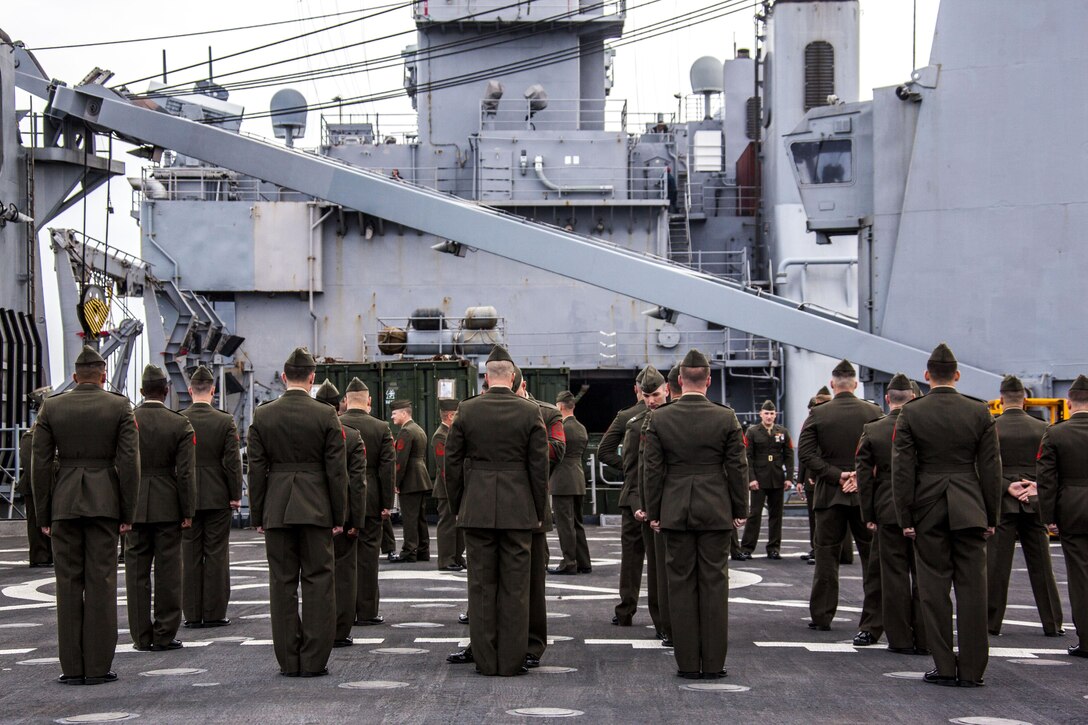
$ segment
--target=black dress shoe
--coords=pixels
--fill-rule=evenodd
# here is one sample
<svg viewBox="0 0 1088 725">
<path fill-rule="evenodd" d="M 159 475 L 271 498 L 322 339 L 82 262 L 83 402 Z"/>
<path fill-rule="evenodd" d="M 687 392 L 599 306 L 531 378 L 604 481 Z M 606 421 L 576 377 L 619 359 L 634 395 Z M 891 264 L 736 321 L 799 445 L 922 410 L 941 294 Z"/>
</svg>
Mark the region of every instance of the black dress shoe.
<svg viewBox="0 0 1088 725">
<path fill-rule="evenodd" d="M 814 552 L 810 550 L 810 552 L 800 555 L 800 559 L 803 561 L 807 561 L 814 558 Z"/>
<path fill-rule="evenodd" d="M 1071 656 L 1080 657 L 1084 657 L 1088 658 L 1088 650 L 1078 643 L 1077 645 L 1071 646 L 1067 648 L 1067 653 Z"/>
<path fill-rule="evenodd" d="M 743 560 L 740 554 L 738 553 L 733 553 L 730 555 L 730 559 L 734 561 L 739 561 Z"/>
<path fill-rule="evenodd" d="M 469 622 L 469 615 L 466 613 L 462 613 L 458 615 L 458 619 L 459 623 L 467 625 Z"/>
<path fill-rule="evenodd" d="M 585 574 L 592 573 L 592 566 L 586 566 L 584 567 L 578 567 L 577 571 L 580 574 Z"/>
<path fill-rule="evenodd" d="M 869 646 L 877 643 L 879 637 L 876 637 L 871 633 L 867 631 L 859 631 L 853 639 L 854 646 Z"/>
<path fill-rule="evenodd" d="M 454 564 L 444 566 L 440 570 L 457 572 L 466 570 L 465 569 L 464 565 Z"/>
<path fill-rule="evenodd" d="M 524 666 L 519 667 L 514 673 L 515 676 L 519 676 L 527 674 L 529 671 L 528 667 Z"/>
<path fill-rule="evenodd" d="M 300 676 L 300 673 L 296 671 L 294 672 L 281 671 L 280 674 L 282 676 L 292 678 L 296 678 Z"/>
<path fill-rule="evenodd" d="M 691 672 L 677 671 L 677 676 L 686 679 L 691 679 L 693 680 L 702 678 L 702 673 L 697 671 Z"/>
<path fill-rule="evenodd" d="M 744 561 L 751 560 L 752 556 L 750 552 L 742 551 L 737 556 L 737 560 Z"/>
<path fill-rule="evenodd" d="M 524 666 L 528 668 L 535 668 L 540 666 L 540 661 L 539 657 L 527 653 L 524 662 Z"/>
<path fill-rule="evenodd" d="M 474 663 L 474 658 L 470 648 L 465 648 L 465 649 L 452 653 L 446 657 L 446 662 L 453 664 L 459 664 Z"/>
<path fill-rule="evenodd" d="M 813 566 L 816 564 L 816 560 L 814 556 L 812 557 L 808 558 L 806 563 Z"/>
<path fill-rule="evenodd" d="M 992 637 L 997 637 L 1001 636 L 1001 632 L 998 630 L 988 630 L 988 635 Z"/>
<path fill-rule="evenodd" d="M 395 552 L 387 552 L 386 555 L 387 561 L 392 562 L 396 561 L 399 557 L 398 556 Z"/>
<path fill-rule="evenodd" d="M 417 553 L 416 557 L 416 561 L 425 562 L 430 561 L 430 557 L 429 554 L 422 554 L 422 555 Z"/>
<path fill-rule="evenodd" d="M 820 625 L 814 622 L 810 622 L 806 625 L 811 629 L 822 631 L 828 631 L 831 629 L 830 625 Z"/>
<path fill-rule="evenodd" d="M 548 574 L 559 575 L 574 575 L 578 574 L 578 570 L 574 568 L 569 568 L 555 567 L 557 568 L 548 569 Z"/>
<path fill-rule="evenodd" d="M 153 651 L 152 645 L 138 645 L 134 643 L 132 647 L 135 651 L 148 652 Z"/>
<path fill-rule="evenodd" d="M 183 644 L 180 640 L 174 639 L 168 643 L 163 645 L 156 644 L 152 644 L 150 648 L 153 651 L 166 651 L 179 649 L 183 647 Z"/>
<path fill-rule="evenodd" d="M 662 639 L 661 643 L 663 647 L 670 648 L 674 648 L 674 644 L 671 638 L 667 637 Z"/>
<path fill-rule="evenodd" d="M 84 676 L 68 675 L 61 675 L 56 680 L 57 683 L 67 685 L 84 685 Z"/>
<path fill-rule="evenodd" d="M 951 687 L 956 687 L 958 684 L 958 679 L 954 676 L 939 675 L 936 668 L 925 673 L 922 678 L 925 683 Z"/>
<path fill-rule="evenodd" d="M 367 619 L 356 619 L 352 626 L 370 626 L 379 625 L 384 623 L 384 617 L 380 615 L 375 616 L 375 617 Z"/>
<path fill-rule="evenodd" d="M 632 618 L 628 617 L 626 618 L 622 618 L 617 615 L 614 615 L 611 620 L 612 625 L 617 626 L 628 627 L 632 626 Z"/>
<path fill-rule="evenodd" d="M 329 674 L 329 670 L 327 668 L 323 668 L 322 670 L 309 672 L 305 671 L 300 672 L 300 677 L 305 678 L 310 678 L 326 676 Z"/>
<path fill-rule="evenodd" d="M 771 560 L 779 560 L 782 558 L 779 551 L 775 550 L 767 552 L 767 558 Z"/>
<path fill-rule="evenodd" d="M 415 556 L 397 555 L 392 554 L 388 557 L 388 561 L 392 563 L 416 563 L 417 560 Z"/>
<path fill-rule="evenodd" d="M 957 686 L 967 688 L 985 687 L 984 678 L 978 678 L 977 680 L 963 679 L 957 679 Z"/>
<path fill-rule="evenodd" d="M 116 682 L 118 678 L 115 672 L 109 671 L 105 675 L 93 677 L 84 677 L 83 684 L 88 685 L 95 685 Z"/>
<path fill-rule="evenodd" d="M 203 620 L 203 627 L 207 628 L 216 627 L 222 627 L 227 626 L 231 624 L 231 620 L 224 618 L 225 619 L 211 620 Z"/>
<path fill-rule="evenodd" d="M 1044 630 L 1044 635 L 1048 637 L 1061 637 L 1065 635 L 1065 631 L 1064 628 L 1058 628 L 1057 630 L 1048 632 Z"/>
<path fill-rule="evenodd" d="M 719 679 L 727 677 L 727 671 L 724 667 L 720 671 L 716 672 L 706 672 L 702 673 L 702 679 Z"/>
<path fill-rule="evenodd" d="M 350 637 L 339 639 L 335 639 L 333 642 L 333 647 L 336 648 L 348 647 L 353 645 L 353 639 Z"/>
<path fill-rule="evenodd" d="M 53 567 L 53 562 L 37 562 L 35 563 L 30 563 L 28 568 L 44 568 Z"/>
<path fill-rule="evenodd" d="M 182 625 L 186 628 L 194 629 L 199 628 L 205 627 L 202 621 L 194 620 L 185 620 Z"/>
</svg>

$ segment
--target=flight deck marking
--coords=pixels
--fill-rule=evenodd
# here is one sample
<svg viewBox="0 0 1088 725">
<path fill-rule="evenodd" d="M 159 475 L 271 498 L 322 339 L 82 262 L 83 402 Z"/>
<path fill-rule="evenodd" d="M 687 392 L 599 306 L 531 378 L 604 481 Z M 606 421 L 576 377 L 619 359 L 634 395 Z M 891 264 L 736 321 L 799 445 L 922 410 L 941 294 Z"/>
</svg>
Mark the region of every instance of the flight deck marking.
<svg viewBox="0 0 1088 725">
<path fill-rule="evenodd" d="M 649 649 L 660 650 L 662 647 L 661 640 L 656 639 L 584 639 L 585 645 L 623 645 L 631 647 L 633 649 Z"/>
</svg>

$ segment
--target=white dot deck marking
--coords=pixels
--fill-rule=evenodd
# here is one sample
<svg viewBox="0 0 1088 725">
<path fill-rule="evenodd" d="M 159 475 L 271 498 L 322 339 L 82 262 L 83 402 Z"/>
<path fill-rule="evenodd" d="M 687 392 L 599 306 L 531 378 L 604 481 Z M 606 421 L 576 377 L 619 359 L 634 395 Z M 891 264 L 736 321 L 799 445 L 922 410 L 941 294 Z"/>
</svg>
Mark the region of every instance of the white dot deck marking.
<svg viewBox="0 0 1088 725">
<path fill-rule="evenodd" d="M 540 666 L 532 669 L 532 672 L 543 674 L 560 674 L 578 672 L 577 668 L 561 666 Z"/>
<path fill-rule="evenodd" d="M 691 683 L 687 684 L 679 685 L 679 689 L 688 691 L 707 692 L 728 692 L 737 693 L 750 691 L 751 688 L 746 686 L 722 683 Z"/>
<path fill-rule="evenodd" d="M 420 654 L 427 653 L 431 650 L 419 648 L 399 647 L 390 647 L 388 648 L 382 648 L 371 650 L 371 652 L 381 654 L 399 655 Z"/>
<path fill-rule="evenodd" d="M 884 673 L 882 674 L 886 677 L 895 679 L 918 680 L 922 680 L 924 673 L 922 672 L 900 671 Z"/>
<path fill-rule="evenodd" d="M 949 722 L 958 725 L 1032 725 L 1025 721 L 1004 718 L 983 716 L 969 716 L 950 719 Z"/>
<path fill-rule="evenodd" d="M 419 603 L 410 605 L 411 608 L 454 608 L 458 605 L 450 603 Z"/>
<path fill-rule="evenodd" d="M 1068 666 L 1072 664 L 1071 662 L 1034 658 L 1019 658 L 1017 659 L 1010 659 L 1009 662 L 1017 664 L 1044 666 Z"/>
<path fill-rule="evenodd" d="M 16 664 L 33 666 L 40 665 L 50 665 L 59 664 L 60 661 L 58 657 L 48 657 L 46 658 L 38 658 L 25 660 L 17 662 Z"/>
<path fill-rule="evenodd" d="M 411 685 L 405 682 L 378 680 L 372 681 L 359 681 L 340 683 L 338 687 L 344 689 L 375 690 L 397 689 L 409 687 Z"/>
<path fill-rule="evenodd" d="M 44 626 L 40 623 L 14 623 L 0 624 L 0 629 L 32 628 Z"/>
<path fill-rule="evenodd" d="M 205 683 L 192 683 L 191 686 L 196 687 L 215 687 L 220 686 L 221 683 L 217 682 L 209 682 Z"/>
<path fill-rule="evenodd" d="M 94 713 L 71 716 L 55 720 L 54 722 L 64 724 L 77 723 L 113 722 L 136 719 L 140 716 L 136 713 L 116 712 L 104 712 L 100 713 Z"/>
<path fill-rule="evenodd" d="M 189 668 L 167 668 L 140 672 L 139 675 L 145 677 L 181 676 L 186 676 L 205 673 L 207 669 Z"/>
<path fill-rule="evenodd" d="M 549 619 L 554 619 L 569 618 L 571 615 L 567 613 L 555 612 L 548 612 L 546 616 Z"/>
<path fill-rule="evenodd" d="M 534 707 L 532 708 L 520 708 L 505 711 L 507 714 L 516 716 L 542 718 L 558 718 L 577 717 L 583 715 L 584 711 L 562 708 Z"/>
<path fill-rule="evenodd" d="M 406 622 L 390 625 L 394 628 L 440 628 L 445 626 L 444 624 L 428 622 Z"/>
</svg>

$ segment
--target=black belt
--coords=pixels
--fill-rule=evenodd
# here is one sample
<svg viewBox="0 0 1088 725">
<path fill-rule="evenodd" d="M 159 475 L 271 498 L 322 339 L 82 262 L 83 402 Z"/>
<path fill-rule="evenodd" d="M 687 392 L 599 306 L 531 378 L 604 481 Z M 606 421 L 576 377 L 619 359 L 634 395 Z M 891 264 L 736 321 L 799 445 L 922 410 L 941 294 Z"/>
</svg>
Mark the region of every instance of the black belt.
<svg viewBox="0 0 1088 725">
<path fill-rule="evenodd" d="M 59 459 L 57 464 L 61 467 L 75 468 L 79 467 L 84 468 L 90 468 L 109 467 L 114 465 L 114 460 L 102 458 L 98 459 L 87 458 L 89 459 Z"/>
<path fill-rule="evenodd" d="M 974 474 L 977 473 L 976 468 L 974 464 L 956 464 L 954 465 L 928 466 L 919 466 L 918 473 L 925 474 L 945 474 L 968 473 Z"/>
<path fill-rule="evenodd" d="M 668 474 L 696 474 L 712 472 L 717 472 L 719 473 L 723 471 L 723 463 L 716 463 L 712 464 L 690 464 L 668 465 Z"/>
<path fill-rule="evenodd" d="M 270 465 L 270 472 L 325 472 L 325 467 L 323 463 L 307 462 L 283 462 Z"/>
<path fill-rule="evenodd" d="M 499 471 L 524 471 L 526 467 L 525 462 L 505 461 L 494 461 L 470 460 L 470 468 L 474 470 Z"/>
</svg>

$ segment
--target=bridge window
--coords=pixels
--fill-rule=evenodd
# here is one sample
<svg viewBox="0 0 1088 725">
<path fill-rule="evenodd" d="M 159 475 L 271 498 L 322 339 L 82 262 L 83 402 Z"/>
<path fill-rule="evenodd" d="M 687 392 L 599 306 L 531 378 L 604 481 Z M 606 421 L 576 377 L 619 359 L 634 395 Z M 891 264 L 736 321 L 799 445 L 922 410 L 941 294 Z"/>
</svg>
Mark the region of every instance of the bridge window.
<svg viewBox="0 0 1088 725">
<path fill-rule="evenodd" d="M 805 46 L 804 59 L 805 66 L 804 73 L 804 110 L 827 105 L 827 97 L 835 94 L 834 69 L 834 47 L 826 41 L 814 41 Z"/>
<path fill-rule="evenodd" d="M 849 183 L 853 181 L 852 170 L 852 140 L 833 140 L 796 142 L 791 145 L 791 152 L 800 184 L 818 184 Z"/>
</svg>

